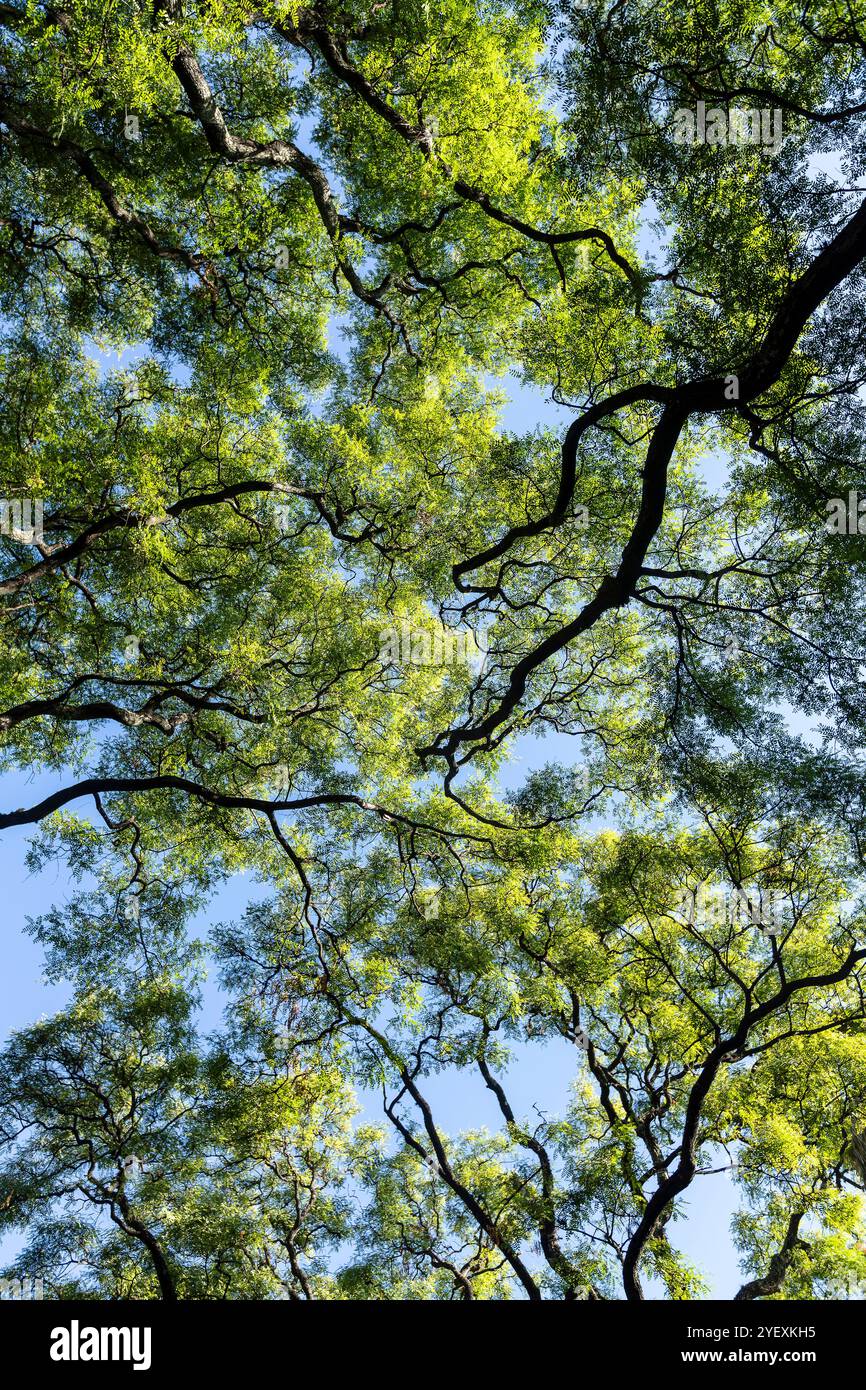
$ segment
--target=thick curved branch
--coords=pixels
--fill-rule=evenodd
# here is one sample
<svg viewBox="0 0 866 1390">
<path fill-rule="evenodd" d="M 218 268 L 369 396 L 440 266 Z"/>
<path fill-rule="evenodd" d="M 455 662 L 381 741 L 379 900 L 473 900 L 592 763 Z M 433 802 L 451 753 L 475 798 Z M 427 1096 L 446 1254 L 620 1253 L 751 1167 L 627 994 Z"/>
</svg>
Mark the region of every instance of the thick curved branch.
<svg viewBox="0 0 866 1390">
<path fill-rule="evenodd" d="M 804 1215 L 803 1211 L 797 1211 L 790 1216 L 784 1241 L 780 1249 L 771 1257 L 767 1274 L 743 1285 L 734 1297 L 734 1301 L 749 1301 L 781 1292 L 788 1271 L 798 1248 L 806 1248 L 805 1243 L 798 1237 L 799 1227 Z"/>
<path fill-rule="evenodd" d="M 474 755 L 471 749 L 458 763 L 457 750 L 466 743 L 490 747 L 490 739 L 522 702 L 531 673 L 610 610 L 631 601 L 649 548 L 664 518 L 668 465 L 685 424 L 691 415 L 740 409 L 770 388 L 779 378 L 812 314 L 866 256 L 866 199 L 855 214 L 788 289 L 753 355 L 735 374 L 739 389 L 736 401 L 728 398 L 729 377 L 704 377 L 671 389 L 652 384 L 625 396 L 615 408 L 645 400 L 665 403 L 647 449 L 639 511 L 616 573 L 606 577 L 593 598 L 571 623 L 551 634 L 513 668 L 506 691 L 494 709 L 484 719 L 446 731 L 434 743 L 418 750 L 420 757 L 443 756 L 449 764 L 449 784 L 460 765 Z M 550 516 L 564 519 L 573 492 L 575 463 L 571 452 L 564 447 L 560 492 Z M 488 558 L 499 558 L 521 535 L 537 533 L 534 528 L 519 527 L 506 534 L 499 543 L 455 570 L 455 580 Z M 575 448 L 587 428 L 611 413 L 603 401 L 586 412 L 568 430 Z"/>
<path fill-rule="evenodd" d="M 746 1011 L 738 1027 L 730 1037 L 720 1040 L 709 1054 L 690 1092 L 686 1107 L 678 1165 L 665 1181 L 661 1182 L 647 1204 L 642 1217 L 629 1243 L 623 1266 L 623 1279 L 627 1299 L 641 1300 L 643 1295 L 638 1272 L 639 1263 L 647 1245 L 652 1239 L 669 1206 L 690 1184 L 696 1172 L 699 1129 L 703 1106 L 725 1057 L 743 1049 L 752 1030 L 762 1021 L 785 1006 L 792 997 L 804 991 L 821 989 L 844 981 L 866 957 L 866 948 L 852 949 L 838 970 L 788 981 L 764 1003 Z"/>
<path fill-rule="evenodd" d="M 244 722 L 261 724 L 267 722 L 268 715 L 255 713 L 232 702 L 195 694 L 179 686 L 165 686 L 150 697 L 141 709 L 135 710 L 106 699 L 86 701 L 79 704 L 68 704 L 69 689 L 61 695 L 25 701 L 0 713 L 0 732 L 6 732 L 29 720 L 47 716 L 63 722 L 112 721 L 131 728 L 150 725 L 169 735 L 192 718 L 191 714 L 183 713 L 167 716 L 159 713 L 157 706 L 172 697 L 196 711 L 208 711 L 225 713 Z M 90 679 L 97 681 L 111 679 L 95 675 Z M 78 686 L 87 683 L 84 677 L 73 683 Z M 127 683 L 147 687 L 148 681 Z"/>
<path fill-rule="evenodd" d="M 463 584 L 463 576 L 504 555 L 518 540 L 541 534 L 562 524 L 565 520 L 573 497 L 576 479 L 577 455 L 582 437 L 589 428 L 619 410 L 639 401 L 655 401 L 663 403 L 670 399 L 670 389 L 658 387 L 651 383 L 643 383 L 616 393 L 584 412 L 569 428 L 565 435 L 561 451 L 561 471 L 558 495 L 552 509 L 536 520 L 509 529 L 500 540 L 482 551 L 453 566 L 452 572 L 457 589 L 471 593 L 473 586 Z"/>
<path fill-rule="evenodd" d="M 312 13 L 302 14 L 297 26 L 273 24 L 274 30 L 293 44 L 306 48 L 305 38 L 315 43 L 332 72 L 399 135 L 406 144 L 418 149 L 426 159 L 434 159 L 461 199 L 479 206 L 487 216 L 530 240 L 554 250 L 558 246 L 592 240 L 603 247 L 611 262 L 623 272 L 641 297 L 646 286 L 645 277 L 618 250 L 611 236 L 602 229 L 595 227 L 559 232 L 537 228 L 496 206 L 485 191 L 463 179 L 455 178 L 452 169 L 442 157 L 435 153 L 433 134 L 424 124 L 413 125 L 379 93 L 372 82 L 351 62 L 343 42 L 320 24 Z M 563 269 L 555 258 L 561 276 Z"/>
<path fill-rule="evenodd" d="M 336 537 L 352 541 L 368 539 L 366 532 L 360 535 L 349 535 L 339 530 L 347 515 L 339 507 L 329 508 L 322 493 L 284 483 L 264 480 L 248 480 L 182 498 L 170 505 L 160 515 L 143 515 L 128 511 L 113 512 L 90 525 L 71 542 L 53 549 L 34 565 L 17 575 L 0 582 L 0 597 L 18 592 L 44 575 L 64 566 L 76 559 L 102 536 L 116 530 L 145 528 L 159 526 L 190 511 L 235 500 L 249 494 L 269 493 L 284 496 L 297 496 L 314 503 Z M 45 520 L 45 529 L 50 532 L 58 523 L 50 517 Z"/>
<path fill-rule="evenodd" d="M 519 1126 L 503 1086 L 492 1074 L 483 1053 L 478 1055 L 478 1064 L 486 1085 L 494 1094 L 509 1130 L 521 1144 L 535 1154 L 540 1168 L 543 1199 L 543 1207 L 539 1217 L 539 1240 L 547 1263 L 562 1281 L 565 1289 L 565 1301 L 574 1301 L 578 1298 L 577 1290 L 581 1281 L 578 1273 L 566 1256 L 560 1244 L 555 1207 L 555 1183 L 552 1163 L 545 1147 L 537 1138 Z M 592 1290 L 594 1299 L 599 1296 Z"/>
<path fill-rule="evenodd" d="M 609 610 L 628 603 L 640 574 L 642 563 L 663 517 L 668 466 L 686 417 L 681 409 L 667 405 L 655 429 L 646 457 L 640 510 L 617 572 L 605 578 L 596 594 L 571 623 L 551 634 L 512 668 L 507 690 L 495 708 L 475 725 L 464 725 L 439 736 L 435 743 L 419 750 L 419 757 L 444 756 L 449 762 L 449 785 L 459 766 L 455 754 L 462 744 L 483 741 L 489 747 L 491 737 L 508 719 L 521 703 L 532 672 L 581 633 L 589 629 Z"/>
<path fill-rule="evenodd" d="M 157 257 L 182 266 L 197 276 L 207 288 L 212 298 L 216 296 L 213 265 L 204 257 L 175 244 L 161 240 L 145 218 L 124 203 L 118 196 L 112 184 L 99 169 L 92 156 L 82 145 L 66 136 L 54 136 L 13 111 L 7 104 L 0 103 L 0 120 L 17 136 L 53 150 L 70 158 L 86 181 L 97 194 L 112 218 L 123 229 L 133 232 L 147 249 Z"/>
<path fill-rule="evenodd" d="M 158 790 L 178 790 L 209 805 L 227 809 L 248 809 L 268 814 L 278 811 L 296 811 L 321 806 L 353 805 L 388 816 L 359 796 L 348 793 L 321 793 L 303 797 L 282 800 L 221 793 L 184 777 L 166 774 L 136 778 L 114 777 L 91 777 L 56 791 L 33 806 L 0 815 L 0 830 L 13 826 L 37 823 L 74 801 L 87 796 L 116 792 L 137 793 Z"/>
<path fill-rule="evenodd" d="M 223 809 L 261 812 L 273 823 L 274 813 L 303 811 L 321 807 L 353 807 L 377 817 L 381 824 L 434 835 L 447 842 L 453 840 L 466 841 L 489 847 L 490 840 L 470 832 L 442 827 L 368 801 L 355 793 L 321 792 L 293 798 L 269 798 L 220 792 L 179 775 L 159 774 L 135 778 L 108 776 L 92 776 L 52 793 L 34 806 L 0 814 L 0 831 L 13 826 L 36 824 L 77 799 L 116 792 L 133 794 L 162 790 L 176 790 L 208 805 Z"/>
<path fill-rule="evenodd" d="M 399 333 L 410 355 L 415 355 L 402 323 L 383 301 L 383 295 L 393 282 L 388 275 L 379 286 L 366 286 L 352 264 L 339 247 L 343 232 L 352 229 L 352 222 L 339 213 L 328 179 L 319 164 L 290 141 L 279 138 L 264 143 L 231 133 L 195 54 L 188 45 L 182 44 L 179 51 L 169 60 L 212 151 L 228 161 L 293 170 L 307 183 L 324 227 L 332 244 L 338 267 L 355 296 L 382 314 Z"/>
</svg>

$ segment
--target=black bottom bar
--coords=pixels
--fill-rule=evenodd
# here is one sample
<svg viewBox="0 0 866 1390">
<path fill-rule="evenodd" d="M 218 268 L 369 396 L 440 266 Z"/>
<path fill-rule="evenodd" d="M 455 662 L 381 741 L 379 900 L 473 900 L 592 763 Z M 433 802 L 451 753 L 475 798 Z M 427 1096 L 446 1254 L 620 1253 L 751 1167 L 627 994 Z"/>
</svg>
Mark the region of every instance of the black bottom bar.
<svg viewBox="0 0 866 1390">
<path fill-rule="evenodd" d="M 822 1378 L 848 1367 L 863 1330 L 863 1302 L 657 1303 L 498 1304 L 445 1309 L 441 1304 L 331 1303 L 124 1303 L 0 1301 L 0 1337 L 21 1368 L 59 1384 L 132 1376 L 135 1382 L 187 1372 L 213 1374 L 221 1385 L 232 1375 L 277 1372 L 288 1381 L 301 1375 L 316 1390 L 320 1372 L 324 1388 L 333 1383 L 335 1371 L 356 1376 L 363 1369 L 392 1378 L 398 1364 L 413 1381 L 446 1371 L 452 1384 L 475 1365 L 488 1370 L 500 1356 L 538 1357 L 539 1375 L 556 1349 L 575 1370 L 566 1379 L 576 1385 L 597 1380 L 599 1363 L 613 1373 L 675 1373 L 697 1384 L 712 1370 L 733 1374 L 759 1368 L 769 1383 L 804 1370 Z M 443 1339 L 440 1334 L 453 1328 L 457 1337 Z"/>
</svg>

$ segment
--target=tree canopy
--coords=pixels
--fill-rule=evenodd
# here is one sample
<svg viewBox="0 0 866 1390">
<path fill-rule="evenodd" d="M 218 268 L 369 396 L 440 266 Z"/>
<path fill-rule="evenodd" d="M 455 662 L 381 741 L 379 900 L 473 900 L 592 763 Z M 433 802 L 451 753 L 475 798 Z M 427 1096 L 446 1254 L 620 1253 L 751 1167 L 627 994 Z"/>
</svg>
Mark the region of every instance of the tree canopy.
<svg viewBox="0 0 866 1390">
<path fill-rule="evenodd" d="M 866 256 L 866 10 L 841 0 L 701 0 L 690 10 L 666 0 L 265 0 L 254 7 L 231 0 L 22 0 L 0 4 L 0 370 L 1 828 L 32 826 L 31 868 L 59 861 L 76 886 L 68 903 L 43 902 L 29 926 L 69 1004 L 10 1037 L 0 1055 L 0 1230 L 21 1237 L 6 1274 L 38 1276 L 55 1299 L 698 1299 L 706 1274 L 678 1250 L 676 1223 L 707 1172 L 730 1171 L 740 1201 L 731 1237 L 743 1260 L 742 1300 L 856 1297 L 866 1282 L 866 902 L 864 895 L 866 537 L 864 260 Z M 509 1067 L 518 1058 L 540 1073 L 551 1055 L 567 1056 L 571 1080 L 555 1113 L 513 1098 Z M 452 1090 L 493 1100 L 499 1123 L 449 1131 L 437 1112 Z M 216 1030 L 202 1025 L 202 979 L 218 971 L 226 1013 Z M 246 911 L 223 917 L 220 895 L 241 874 L 251 886 Z M 22 775 L 39 772 L 55 790 L 18 807 Z M 519 430 L 503 405 L 518 383 L 526 406 Z"/>
</svg>

